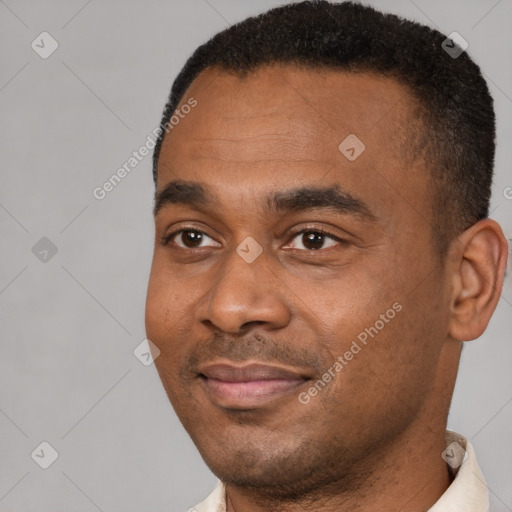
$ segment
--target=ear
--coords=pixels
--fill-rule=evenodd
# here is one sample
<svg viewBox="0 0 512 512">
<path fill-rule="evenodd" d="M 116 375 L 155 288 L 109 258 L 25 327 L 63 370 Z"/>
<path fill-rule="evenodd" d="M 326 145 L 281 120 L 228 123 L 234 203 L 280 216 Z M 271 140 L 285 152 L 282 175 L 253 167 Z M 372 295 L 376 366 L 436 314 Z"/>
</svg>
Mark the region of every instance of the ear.
<svg viewBox="0 0 512 512">
<path fill-rule="evenodd" d="M 452 337 L 460 341 L 467 341 L 479 337 L 485 330 L 494 311 L 501 294 L 508 253 L 508 245 L 505 237 L 498 223 L 491 219 L 484 219 L 473 225 L 465 231 L 454 241 L 450 250 L 453 260 L 453 285 L 451 305 L 451 316 L 449 332 Z"/>
</svg>

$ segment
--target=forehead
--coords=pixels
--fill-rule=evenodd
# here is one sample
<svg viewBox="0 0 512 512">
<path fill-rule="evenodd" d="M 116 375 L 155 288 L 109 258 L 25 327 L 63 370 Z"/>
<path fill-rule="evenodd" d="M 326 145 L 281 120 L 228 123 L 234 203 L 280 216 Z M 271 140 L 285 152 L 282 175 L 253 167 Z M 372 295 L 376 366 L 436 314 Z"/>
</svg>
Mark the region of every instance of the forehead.
<svg viewBox="0 0 512 512">
<path fill-rule="evenodd" d="M 377 74 L 319 69 L 303 69 L 292 66 L 268 66 L 251 72 L 244 76 L 214 68 L 208 69 L 199 75 L 186 92 L 178 109 L 193 97 L 198 104 L 165 136 L 160 155 L 158 189 L 173 179 L 201 180 L 214 189 L 232 192 L 249 187 L 255 190 L 270 186 L 277 188 L 291 181 L 305 184 L 325 178 L 329 183 L 339 183 L 345 189 L 358 195 L 379 195 L 382 208 L 395 205 L 398 198 L 416 193 L 415 203 L 421 203 L 417 190 L 424 196 L 426 172 L 412 172 L 418 164 L 407 160 L 404 149 L 407 145 L 409 127 L 417 105 L 409 91 L 396 80 Z"/>
<path fill-rule="evenodd" d="M 389 109 L 402 99 L 402 105 L 412 106 L 414 101 L 409 89 L 396 79 L 372 72 L 338 70 L 330 68 L 310 68 L 275 64 L 257 68 L 243 75 L 216 67 L 208 68 L 197 77 L 185 93 L 182 103 L 190 96 L 201 95 L 203 101 L 217 114 L 222 113 L 223 109 L 241 108 L 260 113 L 266 112 L 271 113 L 282 107 L 296 111 L 302 110 L 311 114 L 319 108 L 317 114 L 321 115 L 326 103 L 332 107 L 324 112 L 330 113 L 339 108 L 347 117 L 346 122 L 353 115 L 374 112 L 360 128 L 371 129 Z M 406 108 L 400 112 L 407 112 Z"/>
<path fill-rule="evenodd" d="M 356 134 L 369 149 L 398 149 L 407 137 L 403 127 L 411 116 L 416 104 L 408 90 L 394 79 L 370 73 L 352 73 L 322 69 L 303 69 L 292 66 L 266 66 L 242 76 L 215 68 L 208 69 L 199 75 L 186 92 L 177 111 L 193 96 L 198 102 L 198 106 L 165 136 L 162 148 L 164 156 L 169 145 L 173 145 L 173 156 L 199 157 L 203 154 L 227 161 L 264 159 L 271 160 L 284 150 L 295 155 L 295 159 L 322 159 L 325 149 L 337 149 L 340 142 L 349 134 Z M 240 142 L 246 142 L 245 152 L 240 153 Z"/>
</svg>

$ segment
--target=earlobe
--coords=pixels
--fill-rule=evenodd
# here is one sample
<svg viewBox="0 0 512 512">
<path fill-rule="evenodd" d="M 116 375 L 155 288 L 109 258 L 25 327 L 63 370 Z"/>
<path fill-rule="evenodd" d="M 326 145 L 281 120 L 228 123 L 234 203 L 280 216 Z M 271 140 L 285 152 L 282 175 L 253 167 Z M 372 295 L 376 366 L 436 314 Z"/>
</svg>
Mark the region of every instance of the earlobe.
<svg viewBox="0 0 512 512">
<path fill-rule="evenodd" d="M 508 247 L 506 239 L 499 225 L 493 219 L 485 219 L 476 223 L 459 236 L 452 247 L 453 263 L 453 281 L 452 312 L 449 331 L 451 336 L 460 341 L 467 341 L 479 337 L 485 330 L 493 313 L 501 294 L 508 252 Z"/>
</svg>

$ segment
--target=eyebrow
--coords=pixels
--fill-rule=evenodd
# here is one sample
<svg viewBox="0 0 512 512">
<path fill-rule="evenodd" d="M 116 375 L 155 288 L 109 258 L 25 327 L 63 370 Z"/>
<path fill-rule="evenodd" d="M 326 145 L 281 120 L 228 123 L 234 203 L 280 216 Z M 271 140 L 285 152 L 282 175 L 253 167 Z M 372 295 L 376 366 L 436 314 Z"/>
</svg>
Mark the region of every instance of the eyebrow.
<svg viewBox="0 0 512 512">
<path fill-rule="evenodd" d="M 305 211 L 319 208 L 332 210 L 338 213 L 355 215 L 368 222 L 375 222 L 377 219 L 366 203 L 343 190 L 337 185 L 325 187 L 300 187 L 274 193 L 266 197 L 264 203 L 265 211 L 269 213 L 292 211 Z M 214 206 L 219 201 L 201 184 L 196 182 L 179 180 L 170 182 L 160 191 L 155 192 L 155 202 L 153 212 L 155 217 L 160 210 L 166 206 L 174 204 L 181 204 L 201 208 Z"/>
<path fill-rule="evenodd" d="M 155 217 L 163 207 L 174 204 L 182 204 L 192 206 L 209 206 L 214 200 L 202 185 L 196 182 L 179 180 L 168 183 L 161 191 L 155 191 L 153 213 Z"/>
<path fill-rule="evenodd" d="M 342 190 L 338 185 L 334 185 L 326 187 L 302 187 L 276 193 L 267 198 L 266 203 L 266 209 L 271 212 L 276 211 L 300 211 L 318 208 L 335 210 L 338 213 L 355 215 L 366 221 L 373 222 L 377 220 L 376 216 L 372 212 L 366 203 L 347 192 Z"/>
</svg>

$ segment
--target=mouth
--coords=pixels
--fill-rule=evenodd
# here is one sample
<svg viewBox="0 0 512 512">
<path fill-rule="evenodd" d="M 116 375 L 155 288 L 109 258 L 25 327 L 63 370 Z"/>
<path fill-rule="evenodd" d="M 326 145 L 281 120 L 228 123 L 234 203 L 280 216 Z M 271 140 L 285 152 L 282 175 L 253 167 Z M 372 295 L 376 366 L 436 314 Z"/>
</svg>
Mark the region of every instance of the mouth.
<svg viewBox="0 0 512 512">
<path fill-rule="evenodd" d="M 204 366 L 199 369 L 199 377 L 206 392 L 212 401 L 223 408 L 243 410 L 253 409 L 267 404 L 271 401 L 293 394 L 295 390 L 311 379 L 299 369 L 255 363 L 236 365 L 231 362 L 218 362 Z"/>
</svg>

